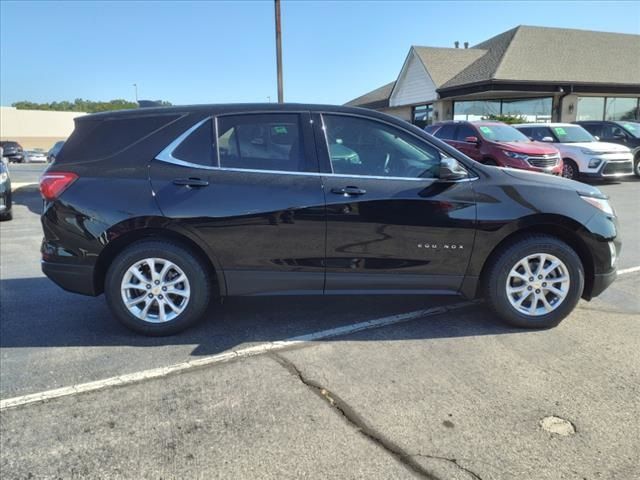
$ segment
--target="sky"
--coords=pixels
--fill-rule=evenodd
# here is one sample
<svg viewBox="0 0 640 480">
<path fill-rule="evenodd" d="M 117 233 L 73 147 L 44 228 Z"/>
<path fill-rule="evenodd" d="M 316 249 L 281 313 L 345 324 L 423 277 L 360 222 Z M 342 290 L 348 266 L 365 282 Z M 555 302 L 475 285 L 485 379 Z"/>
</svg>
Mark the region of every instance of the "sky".
<svg viewBox="0 0 640 480">
<path fill-rule="evenodd" d="M 81 98 L 93 100 L 134 99 L 134 83 L 138 85 L 139 99 L 165 100 L 178 104 L 277 101 L 274 16 L 273 1 L 149 1 L 131 2 L 109 1 L 0 1 L 0 104 L 5 106 L 17 101 L 51 102 Z M 281 6 L 282 20 L 284 92 L 285 101 L 296 102 L 340 104 L 394 80 L 398 74 L 411 45 L 452 47 L 455 40 L 473 45 L 520 24 L 640 34 L 640 2 L 554 1 L 477 1 L 455 2 L 423 1 L 283 1 Z"/>
</svg>

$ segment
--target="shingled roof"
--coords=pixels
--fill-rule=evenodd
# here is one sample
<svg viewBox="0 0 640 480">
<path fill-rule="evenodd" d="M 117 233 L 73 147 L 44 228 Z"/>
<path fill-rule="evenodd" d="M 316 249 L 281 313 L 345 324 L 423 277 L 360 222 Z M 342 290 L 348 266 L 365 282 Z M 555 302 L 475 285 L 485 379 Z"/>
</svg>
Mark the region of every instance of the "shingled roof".
<svg viewBox="0 0 640 480">
<path fill-rule="evenodd" d="M 544 27 L 519 26 L 476 45 L 469 50 L 481 49 L 487 51 L 484 55 L 466 67 L 440 87 L 444 89 L 490 81 L 562 82 L 568 83 L 640 85 L 640 35 Z"/>
<path fill-rule="evenodd" d="M 379 108 L 383 108 L 388 106 L 388 99 L 395 84 L 395 80 L 383 86 L 345 103 L 346 106 L 355 106 L 374 109 Z"/>
<path fill-rule="evenodd" d="M 451 48 L 433 47 L 413 46 L 412 48 L 418 56 L 436 86 L 440 87 L 455 76 L 464 69 L 485 55 L 488 51 L 477 48 L 469 49 Z"/>
</svg>

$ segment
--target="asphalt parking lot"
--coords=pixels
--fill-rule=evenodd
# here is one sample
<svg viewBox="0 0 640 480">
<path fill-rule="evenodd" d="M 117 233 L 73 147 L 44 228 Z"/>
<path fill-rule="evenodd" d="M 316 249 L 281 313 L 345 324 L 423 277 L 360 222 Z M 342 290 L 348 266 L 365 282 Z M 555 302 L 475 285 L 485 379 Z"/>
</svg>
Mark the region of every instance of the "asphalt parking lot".
<svg viewBox="0 0 640 480">
<path fill-rule="evenodd" d="M 255 298 L 231 299 L 211 307 L 208 320 L 179 336 L 153 339 L 134 335 L 111 318 L 103 298 L 82 297 L 62 291 L 39 272 L 40 198 L 34 189 L 23 185 L 15 191 L 14 220 L 0 224 L 0 398 L 4 401 L 54 389 L 109 379 L 115 385 L 4 409 L 0 413 L 0 469 L 4 478 L 327 478 L 532 479 L 640 479 L 640 271 L 631 270 L 640 265 L 640 213 L 637 208 L 640 181 L 631 179 L 597 186 L 610 195 L 619 216 L 624 245 L 618 266 L 624 272 L 610 289 L 592 302 L 581 302 L 576 311 L 557 328 L 544 331 L 523 331 L 504 326 L 481 304 L 469 304 L 456 297 Z M 12 180 L 21 184 L 37 181 L 42 165 L 12 166 Z M 556 430 L 540 426 L 545 417 L 559 417 Z M 161 369 L 182 364 L 179 374 Z M 154 378 L 144 378 L 143 371 L 153 372 Z"/>
</svg>

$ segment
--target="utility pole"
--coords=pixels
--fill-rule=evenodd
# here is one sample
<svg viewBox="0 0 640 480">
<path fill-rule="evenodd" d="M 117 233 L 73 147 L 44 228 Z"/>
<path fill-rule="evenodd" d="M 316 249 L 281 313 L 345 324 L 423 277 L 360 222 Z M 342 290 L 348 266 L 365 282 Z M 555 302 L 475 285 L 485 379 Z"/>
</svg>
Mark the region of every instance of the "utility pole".
<svg viewBox="0 0 640 480">
<path fill-rule="evenodd" d="M 277 64 L 277 79 L 278 99 L 278 103 L 284 103 L 283 92 L 282 64 L 281 36 L 281 25 L 280 4 L 280 0 L 274 0 L 275 12 L 276 42 Z"/>
<path fill-rule="evenodd" d="M 134 88 L 135 100 L 137 104 L 138 102 L 138 93 L 137 84 L 135 83 L 132 85 Z"/>
</svg>

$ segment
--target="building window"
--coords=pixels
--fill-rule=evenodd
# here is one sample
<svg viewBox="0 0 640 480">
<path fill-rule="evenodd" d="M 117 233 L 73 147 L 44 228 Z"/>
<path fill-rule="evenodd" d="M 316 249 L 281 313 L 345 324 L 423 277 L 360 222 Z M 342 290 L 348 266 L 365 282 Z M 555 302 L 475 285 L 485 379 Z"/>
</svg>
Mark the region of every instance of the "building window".
<svg viewBox="0 0 640 480">
<path fill-rule="evenodd" d="M 433 122 L 433 104 L 426 104 L 413 107 L 413 114 L 412 119 L 413 119 L 412 123 L 418 127 L 423 128 Z"/>
<path fill-rule="evenodd" d="M 577 105 L 577 121 L 600 120 L 640 120 L 640 99 L 631 97 L 579 97 Z"/>
<path fill-rule="evenodd" d="M 527 122 L 534 123 L 544 123 L 551 122 L 552 118 L 552 97 L 544 97 L 546 98 L 522 99 L 506 99 L 502 100 L 502 104 L 501 115 L 506 116 L 511 116 L 524 118 Z"/>
<path fill-rule="evenodd" d="M 485 117 L 500 115 L 500 100 L 488 100 L 486 101 L 468 101 L 454 102 L 454 120 L 465 120 L 469 121 L 480 120 Z"/>
<path fill-rule="evenodd" d="M 603 120 L 605 99 L 604 97 L 578 97 L 577 108 L 577 114 L 576 121 Z"/>
<path fill-rule="evenodd" d="M 552 114 L 552 97 L 545 97 L 543 98 L 515 99 L 503 99 L 480 101 L 463 101 L 454 103 L 454 120 L 466 120 L 470 121 L 479 120 L 486 118 L 503 116 L 522 117 L 524 121 L 537 123 L 550 122 Z"/>
<path fill-rule="evenodd" d="M 622 97 L 610 97 L 606 99 L 605 120 L 635 120 L 639 118 L 638 113 L 638 103 L 640 99 L 636 98 Z"/>
</svg>

